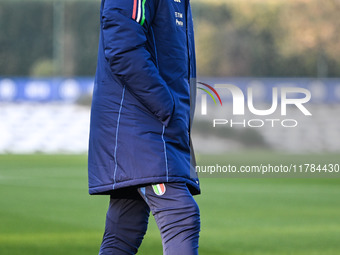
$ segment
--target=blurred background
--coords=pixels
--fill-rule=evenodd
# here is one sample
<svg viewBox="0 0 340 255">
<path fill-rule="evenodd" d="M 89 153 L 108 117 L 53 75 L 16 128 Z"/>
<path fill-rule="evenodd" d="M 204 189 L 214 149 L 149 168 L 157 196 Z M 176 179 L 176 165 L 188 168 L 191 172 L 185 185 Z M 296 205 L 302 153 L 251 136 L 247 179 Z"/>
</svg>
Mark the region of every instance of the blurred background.
<svg viewBox="0 0 340 255">
<path fill-rule="evenodd" d="M 197 112 L 193 135 L 197 152 L 214 153 L 253 147 L 264 147 L 287 152 L 340 152 L 340 146 L 338 142 L 340 128 L 340 44 L 338 39 L 340 32 L 338 14 L 340 4 L 337 0 L 318 1 L 314 0 L 272 1 L 259 0 L 245 1 L 205 1 L 193 0 L 192 5 L 195 24 L 198 73 L 198 80 L 213 85 L 219 83 L 230 83 L 240 87 L 245 91 L 247 87 L 253 87 L 255 92 L 255 103 L 260 106 L 271 103 L 272 87 L 292 86 L 308 88 L 312 94 L 312 100 L 308 107 L 313 114 L 312 118 L 303 118 L 296 129 L 276 128 L 244 129 L 236 130 L 213 128 L 209 120 Z M 41 152 L 56 153 L 61 152 L 86 153 L 90 103 L 96 64 L 99 25 L 98 16 L 100 1 L 59 1 L 45 0 L 37 1 L 1 0 L 0 14 L 0 118 L 0 153 L 30 153 Z M 210 109 L 208 117 L 218 116 L 223 111 L 230 115 L 231 96 L 221 93 L 226 108 L 213 108 L 213 101 L 209 99 Z M 199 141 L 206 138 L 206 132 L 212 137 L 207 144 Z M 200 111 L 201 94 L 199 90 L 197 111 Z M 299 115 L 298 109 L 291 109 L 291 115 Z"/>
<path fill-rule="evenodd" d="M 104 225 L 106 207 L 108 202 L 106 197 L 88 197 L 87 192 L 86 157 L 88 142 L 91 97 L 95 72 L 99 30 L 99 0 L 0 0 L 0 254 L 97 254 Z M 208 98 L 208 116 L 201 115 L 201 90 L 197 96 L 196 117 L 192 134 L 199 165 L 225 164 L 246 165 L 269 163 L 276 165 L 313 163 L 320 164 L 340 163 L 340 1 L 333 0 L 191 0 L 195 26 L 198 75 L 198 81 L 210 84 L 234 84 L 245 92 L 248 87 L 253 87 L 255 104 L 265 109 L 270 106 L 272 87 L 304 87 L 312 92 L 312 100 L 306 106 L 313 115 L 307 118 L 296 108 L 290 108 L 288 117 L 299 120 L 298 127 L 289 129 L 281 127 L 245 128 L 211 127 L 213 117 L 232 119 L 230 95 L 221 93 L 224 107 L 218 107 Z M 202 214 L 201 254 L 340 254 L 339 179 L 232 179 L 202 178 L 203 195 L 197 198 Z M 149 231 L 139 254 L 161 254 L 161 242 L 155 222 L 151 220 Z M 272 118 L 282 118 L 277 114 Z"/>
</svg>

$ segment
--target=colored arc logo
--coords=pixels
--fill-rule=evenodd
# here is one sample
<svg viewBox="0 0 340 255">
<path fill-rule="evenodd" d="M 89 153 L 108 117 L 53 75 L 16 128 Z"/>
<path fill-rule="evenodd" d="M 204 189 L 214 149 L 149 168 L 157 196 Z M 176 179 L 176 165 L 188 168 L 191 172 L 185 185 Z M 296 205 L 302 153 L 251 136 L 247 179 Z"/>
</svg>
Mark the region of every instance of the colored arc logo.
<svg viewBox="0 0 340 255">
<path fill-rule="evenodd" d="M 206 87 L 212 91 L 217 97 L 222 107 L 222 101 L 219 95 L 215 89 L 211 86 L 205 83 L 199 82 L 197 82 L 197 83 L 202 85 Z M 200 87 L 198 87 L 198 89 L 202 90 L 208 94 L 213 100 L 215 104 L 216 106 L 217 104 L 217 103 L 212 93 L 208 90 L 204 88 Z"/>
</svg>

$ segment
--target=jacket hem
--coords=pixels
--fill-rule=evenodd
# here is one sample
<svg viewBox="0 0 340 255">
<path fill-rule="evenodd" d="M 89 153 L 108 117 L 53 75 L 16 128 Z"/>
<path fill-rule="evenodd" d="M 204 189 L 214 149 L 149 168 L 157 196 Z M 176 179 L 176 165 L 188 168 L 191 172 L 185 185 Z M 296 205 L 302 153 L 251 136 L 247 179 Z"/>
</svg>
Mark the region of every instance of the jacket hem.
<svg viewBox="0 0 340 255">
<path fill-rule="evenodd" d="M 173 182 L 183 182 L 187 184 L 188 188 L 192 195 L 196 195 L 200 194 L 200 188 L 198 184 L 194 181 L 183 177 L 173 177 L 169 176 L 168 178 L 166 177 L 154 177 L 124 181 L 125 182 L 112 183 L 101 186 L 89 187 L 89 194 L 92 195 L 108 195 L 119 189 L 131 187 L 136 186 L 136 187 L 149 185 L 150 184 L 162 183 Z"/>
</svg>

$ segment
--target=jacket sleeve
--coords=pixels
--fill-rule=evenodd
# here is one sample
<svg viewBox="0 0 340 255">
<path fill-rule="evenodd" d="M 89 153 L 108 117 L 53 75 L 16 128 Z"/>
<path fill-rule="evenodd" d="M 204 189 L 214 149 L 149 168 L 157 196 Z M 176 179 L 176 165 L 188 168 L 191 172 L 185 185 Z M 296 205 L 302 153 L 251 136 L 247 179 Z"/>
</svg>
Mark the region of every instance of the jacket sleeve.
<svg viewBox="0 0 340 255">
<path fill-rule="evenodd" d="M 148 30 L 155 11 L 154 0 L 103 0 L 104 2 L 101 19 L 106 60 L 109 62 L 112 73 L 119 77 L 121 81 L 134 96 L 167 127 L 174 109 L 174 101 L 167 85 L 160 75 L 157 68 L 151 59 L 151 55 L 146 48 L 147 36 Z"/>
</svg>

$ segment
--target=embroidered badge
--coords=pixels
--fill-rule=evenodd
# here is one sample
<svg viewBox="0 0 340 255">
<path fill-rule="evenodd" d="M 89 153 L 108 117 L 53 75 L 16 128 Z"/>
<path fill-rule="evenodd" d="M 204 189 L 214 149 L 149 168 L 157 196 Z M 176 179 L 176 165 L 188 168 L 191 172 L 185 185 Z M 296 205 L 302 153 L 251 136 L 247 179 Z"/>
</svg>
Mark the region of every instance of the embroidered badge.
<svg viewBox="0 0 340 255">
<path fill-rule="evenodd" d="M 163 194 L 166 192 L 166 188 L 164 183 L 161 184 L 153 185 L 152 186 L 152 187 L 154 191 L 155 194 L 159 196 L 165 195 Z"/>
</svg>

